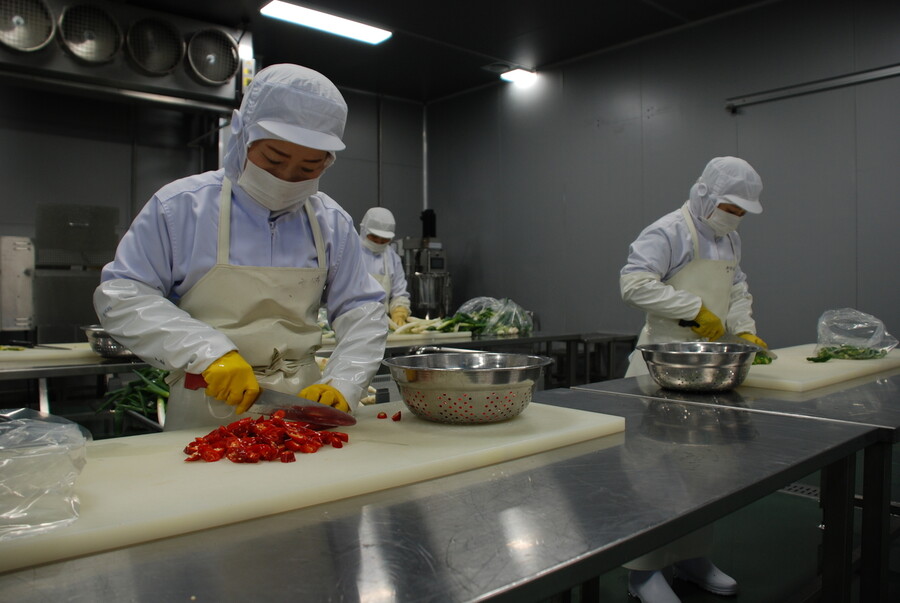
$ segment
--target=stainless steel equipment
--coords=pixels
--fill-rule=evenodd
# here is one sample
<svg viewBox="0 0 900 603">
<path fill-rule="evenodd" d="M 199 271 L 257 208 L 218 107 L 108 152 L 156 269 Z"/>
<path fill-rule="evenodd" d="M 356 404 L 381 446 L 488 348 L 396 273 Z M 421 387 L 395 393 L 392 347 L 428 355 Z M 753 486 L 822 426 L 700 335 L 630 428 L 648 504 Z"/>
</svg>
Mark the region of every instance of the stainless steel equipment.
<svg viewBox="0 0 900 603">
<path fill-rule="evenodd" d="M 65 88 L 72 92 L 108 95 L 205 108 L 228 114 L 239 99 L 241 59 L 238 44 L 245 53 L 252 48 L 251 33 L 135 6 L 131 3 L 96 0 L 86 3 L 69 0 L 0 0 L 0 76 L 15 78 L 22 83 Z"/>
<path fill-rule="evenodd" d="M 432 318 L 449 315 L 452 287 L 451 276 L 447 268 L 446 258 L 442 243 L 435 237 L 420 238 L 406 237 L 399 241 L 400 253 L 403 263 L 411 300 L 411 311 L 414 316 Z"/>
<path fill-rule="evenodd" d="M 426 420 L 444 423 L 489 423 L 507 420 L 520 414 L 530 402 L 545 367 L 553 361 L 549 358 L 519 354 L 473 352 L 469 353 L 436 353 L 395 357 L 382 361 L 399 387 L 405 405 L 417 416 Z"/>
<path fill-rule="evenodd" d="M 651 377 L 661 386 L 665 388 L 694 391 L 726 391 L 739 386 L 746 378 L 759 347 L 751 344 L 714 342 L 671 342 L 673 343 L 646 344 L 637 346 L 647 365 Z"/>
<path fill-rule="evenodd" d="M 93 351 L 101 356 L 108 358 L 132 358 L 136 355 L 113 338 L 98 324 L 81 327 Z"/>
<path fill-rule="evenodd" d="M 28 237 L 2 236 L 0 240 L 0 331 L 28 331 L 34 326 L 33 280 L 35 267 L 35 249 Z"/>
</svg>

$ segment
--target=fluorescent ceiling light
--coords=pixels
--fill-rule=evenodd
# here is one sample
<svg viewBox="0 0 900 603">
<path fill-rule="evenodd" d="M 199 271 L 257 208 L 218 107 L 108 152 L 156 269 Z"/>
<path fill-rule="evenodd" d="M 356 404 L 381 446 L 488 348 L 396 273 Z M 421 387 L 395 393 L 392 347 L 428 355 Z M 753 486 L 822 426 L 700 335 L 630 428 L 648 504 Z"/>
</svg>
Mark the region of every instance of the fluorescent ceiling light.
<svg viewBox="0 0 900 603">
<path fill-rule="evenodd" d="M 506 81 L 511 82 L 520 87 L 527 87 L 533 84 L 537 78 L 537 74 L 534 72 L 516 68 L 501 74 L 500 78 Z"/>
<path fill-rule="evenodd" d="M 278 0 L 273 0 L 260 9 L 260 13 L 266 16 L 282 20 L 372 44 L 378 44 L 391 37 L 392 32 L 321 12 Z"/>
</svg>

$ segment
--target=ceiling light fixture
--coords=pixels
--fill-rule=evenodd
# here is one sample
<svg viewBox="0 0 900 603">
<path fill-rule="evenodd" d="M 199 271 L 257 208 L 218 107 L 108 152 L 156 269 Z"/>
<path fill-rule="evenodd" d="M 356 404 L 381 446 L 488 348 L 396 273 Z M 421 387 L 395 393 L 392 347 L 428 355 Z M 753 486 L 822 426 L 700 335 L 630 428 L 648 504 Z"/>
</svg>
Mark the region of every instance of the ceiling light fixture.
<svg viewBox="0 0 900 603">
<path fill-rule="evenodd" d="M 260 9 L 260 13 L 266 16 L 282 20 L 371 44 L 379 44 L 392 36 L 392 32 L 300 6 L 278 0 L 273 0 Z"/>
<path fill-rule="evenodd" d="M 529 87 L 536 81 L 537 75 L 535 72 L 517 68 L 503 73 L 500 76 L 501 79 L 513 83 L 519 87 Z"/>
</svg>

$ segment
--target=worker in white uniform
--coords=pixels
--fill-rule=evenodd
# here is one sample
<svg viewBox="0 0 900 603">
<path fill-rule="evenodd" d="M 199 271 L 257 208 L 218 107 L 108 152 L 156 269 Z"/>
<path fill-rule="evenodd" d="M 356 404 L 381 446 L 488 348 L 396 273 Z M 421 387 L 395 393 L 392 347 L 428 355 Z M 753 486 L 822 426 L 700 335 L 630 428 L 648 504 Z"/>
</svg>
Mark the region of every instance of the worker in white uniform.
<svg viewBox="0 0 900 603">
<path fill-rule="evenodd" d="M 380 283 L 386 294 L 385 306 L 389 317 L 398 326 L 405 325 L 410 314 L 410 299 L 401 258 L 390 245 L 395 235 L 395 218 L 390 210 L 380 207 L 373 207 L 367 211 L 360 224 L 360 235 L 366 266 L 371 275 Z"/>
<path fill-rule="evenodd" d="M 620 292 L 625 303 L 646 312 L 646 321 L 638 339 L 638 344 L 704 340 L 715 341 L 727 336 L 767 348 L 766 343 L 757 336 L 747 279 L 740 267 L 741 243 L 737 228 L 746 213 L 759 214 L 762 210 L 759 198 L 762 188 L 761 178 L 748 162 L 736 157 L 716 157 L 707 164 L 682 207 L 662 217 L 644 229 L 630 247 L 628 259 L 620 274 Z M 716 594 L 729 595 L 737 592 L 737 582 L 717 568 L 706 556 L 712 543 L 712 526 L 707 526 L 669 545 L 626 564 L 629 570 L 629 592 L 645 603 L 673 603 L 679 601 L 660 570 L 674 564 L 674 574 Z M 648 372 L 640 351 L 634 351 L 625 377 L 639 376 Z"/>
<path fill-rule="evenodd" d="M 228 423 L 249 409 L 263 387 L 307 398 L 352 413 L 382 361 L 387 333 L 383 291 L 368 274 L 352 219 L 333 199 L 318 190 L 319 178 L 345 146 L 342 140 L 348 108 L 338 89 L 322 74 L 298 65 L 278 64 L 259 71 L 232 118 L 224 168 L 180 179 L 163 187 L 146 204 L 120 242 L 114 261 L 105 266 L 94 299 L 95 310 L 108 333 L 154 367 L 169 370 L 170 393 L 165 429 L 181 429 Z M 321 330 L 316 321 L 319 305 L 325 305 L 338 342 L 323 373 L 313 356 L 321 342 Z M 184 387 L 184 373 L 201 373 L 208 386 L 193 391 Z"/>
</svg>

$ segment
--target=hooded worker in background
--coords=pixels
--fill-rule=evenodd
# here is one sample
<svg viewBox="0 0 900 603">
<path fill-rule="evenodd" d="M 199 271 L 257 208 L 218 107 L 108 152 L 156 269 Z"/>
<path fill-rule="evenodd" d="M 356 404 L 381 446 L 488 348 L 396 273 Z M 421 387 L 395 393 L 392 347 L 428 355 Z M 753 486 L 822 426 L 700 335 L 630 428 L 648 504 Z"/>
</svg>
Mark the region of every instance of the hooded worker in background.
<svg viewBox="0 0 900 603">
<path fill-rule="evenodd" d="M 745 275 L 740 267 L 741 239 L 736 230 L 746 213 L 757 214 L 763 212 L 759 199 L 762 188 L 761 178 L 748 162 L 736 157 L 720 157 L 711 159 L 690 191 L 690 197 L 681 208 L 664 216 L 643 230 L 630 247 L 628 259 L 620 274 L 620 292 L 625 303 L 646 312 L 646 322 L 638 338 L 638 344 L 704 340 L 715 341 L 728 334 L 767 349 L 765 342 L 756 336 L 756 325 L 752 315 L 752 300 Z M 648 373 L 640 353 L 633 353 L 626 377 Z"/>
<path fill-rule="evenodd" d="M 368 274 L 352 219 L 334 200 L 318 190 L 319 178 L 345 146 L 342 139 L 348 108 L 338 89 L 322 74 L 298 65 L 280 64 L 265 68 L 256 75 L 232 120 L 224 168 L 177 180 L 158 191 L 141 211 L 119 244 L 115 259 L 104 268 L 94 299 L 95 310 L 108 333 L 151 365 L 169 370 L 170 394 L 165 429 L 179 429 L 226 423 L 249 409 L 263 387 L 301 396 L 352 413 L 383 359 L 387 329 L 383 292 Z M 322 374 L 313 357 L 322 340 L 316 312 L 325 305 L 338 342 Z M 207 384 L 206 390 L 185 390 L 184 373 L 201 373 Z"/>
<path fill-rule="evenodd" d="M 736 157 L 717 157 L 710 161 L 690 191 L 689 200 L 680 208 L 662 217 L 644 229 L 630 247 L 627 263 L 620 272 L 620 292 L 625 303 L 646 312 L 646 321 L 638 339 L 639 344 L 705 340 L 714 341 L 731 336 L 767 349 L 765 342 L 756 336 L 756 325 L 752 315 L 752 300 L 745 275 L 740 267 L 741 240 L 736 230 L 746 213 L 757 214 L 763 212 L 759 199 L 762 188 L 761 178 L 748 162 Z M 727 595 L 737 593 L 737 583 L 706 558 L 712 543 L 712 526 L 707 526 L 679 540 L 625 565 L 629 570 L 629 592 L 645 603 L 671 603 L 679 601 L 660 570 L 672 565 L 676 576 L 693 582 L 713 593 Z M 632 352 L 626 377 L 645 375 L 648 371 L 641 352 Z"/>
<path fill-rule="evenodd" d="M 393 214 L 387 208 L 375 207 L 367 211 L 360 224 L 360 235 L 366 266 L 371 275 L 381 284 L 387 294 L 386 307 L 390 319 L 398 326 L 403 326 L 410 315 L 410 299 L 407 288 L 407 284 L 401 258 L 390 245 L 395 235 L 395 220 Z"/>
</svg>

